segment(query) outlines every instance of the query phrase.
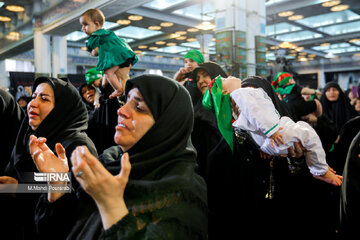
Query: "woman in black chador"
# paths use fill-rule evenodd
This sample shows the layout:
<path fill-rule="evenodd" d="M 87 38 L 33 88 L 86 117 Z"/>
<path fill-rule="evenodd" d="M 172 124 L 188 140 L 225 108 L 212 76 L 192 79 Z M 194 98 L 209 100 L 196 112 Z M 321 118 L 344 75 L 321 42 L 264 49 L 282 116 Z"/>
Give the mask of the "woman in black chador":
<path fill-rule="evenodd" d="M 68 198 L 70 194 L 66 194 L 57 200 L 59 204 L 53 205 L 54 209 L 48 209 L 52 218 L 57 218 L 56 213 L 62 211 L 76 215 L 72 229 L 68 234 L 68 239 L 193 239 L 207 239 L 207 211 L 206 188 L 204 180 L 195 172 L 196 166 L 196 152 L 191 143 L 190 136 L 193 124 L 193 111 L 189 94 L 183 86 L 171 79 L 155 75 L 143 75 L 130 80 L 125 84 L 126 103 L 117 111 L 118 119 L 114 140 L 119 145 L 108 148 L 98 159 L 88 151 L 86 147 L 78 147 L 73 153 L 71 159 L 73 165 L 72 170 L 81 186 L 77 191 L 76 199 L 72 204 L 62 205 L 62 198 Z M 44 216 L 40 207 L 37 211 L 39 221 Z M 47 229 L 58 229 L 60 225 L 49 225 Z"/>
<path fill-rule="evenodd" d="M 322 96 L 321 95 L 320 101 L 322 105 L 323 110 L 323 114 L 335 123 L 336 128 L 339 133 L 346 122 L 353 118 L 357 116 L 355 109 L 349 104 L 349 99 L 344 93 L 337 82 L 330 82 L 325 85 Z"/>
<path fill-rule="evenodd" d="M 8 179 L 22 183 L 29 182 L 26 172 L 38 172 L 37 168 L 33 161 L 29 148 L 30 136 L 41 137 L 48 147 L 54 152 L 61 153 L 65 150 L 69 160 L 71 153 L 78 145 L 86 145 L 92 153 L 96 155 L 96 150 L 91 140 L 87 137 L 86 133 L 88 117 L 86 108 L 76 88 L 70 82 L 54 78 L 41 77 L 34 80 L 32 100 L 29 103 L 27 109 L 28 115 L 23 121 L 19 131 L 10 162 L 5 170 L 5 174 Z M 17 193 L 16 198 L 7 205 L 2 207 L 8 211 L 11 216 L 16 216 L 16 222 L 17 230 L 10 233 L 17 239 L 16 234 L 23 235 L 18 238 L 30 239 L 39 239 L 36 235 L 36 230 L 34 222 L 34 210 L 37 203 L 43 198 L 47 198 L 46 194 L 43 195 L 35 193 Z M 52 234 L 53 238 L 63 239 L 60 230 L 56 235 Z M 61 142 L 62 148 L 56 145 Z M 10 230 L 4 227 L 4 231 Z M 74 179 L 73 183 L 77 183 Z"/>

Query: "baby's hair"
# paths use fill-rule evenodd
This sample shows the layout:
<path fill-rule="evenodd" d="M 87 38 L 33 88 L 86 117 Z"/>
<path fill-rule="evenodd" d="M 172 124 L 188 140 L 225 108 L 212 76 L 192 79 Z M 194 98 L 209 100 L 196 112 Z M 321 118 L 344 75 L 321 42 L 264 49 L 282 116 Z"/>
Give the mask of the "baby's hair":
<path fill-rule="evenodd" d="M 102 27 L 105 21 L 105 17 L 102 11 L 98 9 L 88 9 L 88 10 L 84 12 L 81 16 L 85 16 L 85 15 L 89 17 L 93 22 L 99 22 L 99 23 Z"/>

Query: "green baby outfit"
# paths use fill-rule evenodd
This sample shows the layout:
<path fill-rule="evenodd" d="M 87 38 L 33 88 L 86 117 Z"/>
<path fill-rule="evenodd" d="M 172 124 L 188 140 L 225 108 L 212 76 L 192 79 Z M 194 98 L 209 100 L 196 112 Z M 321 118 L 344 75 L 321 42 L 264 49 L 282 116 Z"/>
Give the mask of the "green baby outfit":
<path fill-rule="evenodd" d="M 87 47 L 89 52 L 90 52 L 97 47 L 99 47 L 98 54 L 98 62 L 96 68 L 96 70 L 100 71 L 104 71 L 112 67 L 121 65 L 127 62 L 131 63 L 133 66 L 138 60 L 136 54 L 132 51 L 131 47 L 122 39 L 115 35 L 115 33 L 109 30 L 100 29 L 91 34 L 87 42 Z"/>

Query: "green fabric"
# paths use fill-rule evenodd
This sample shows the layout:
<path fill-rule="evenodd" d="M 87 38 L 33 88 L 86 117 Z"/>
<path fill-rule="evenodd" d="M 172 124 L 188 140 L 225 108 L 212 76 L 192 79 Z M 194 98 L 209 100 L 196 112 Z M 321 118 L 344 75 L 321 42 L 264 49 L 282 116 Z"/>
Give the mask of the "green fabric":
<path fill-rule="evenodd" d="M 279 125 L 277 124 L 274 125 L 274 126 L 269 129 L 269 130 L 265 132 L 265 136 L 266 135 L 276 127 Z"/>
<path fill-rule="evenodd" d="M 113 67 L 123 64 L 128 61 L 133 65 L 138 61 L 138 58 L 129 45 L 122 39 L 116 36 L 115 33 L 109 30 L 99 29 L 90 36 L 87 43 L 87 47 L 90 52 L 97 47 L 99 47 L 98 52 L 98 62 L 96 68 L 96 70 L 100 71 L 104 71 Z"/>
<path fill-rule="evenodd" d="M 85 75 L 86 83 L 89 85 L 96 80 L 98 80 L 98 79 L 103 77 L 103 71 L 97 71 L 96 68 L 92 68 L 88 70 Z"/>
<path fill-rule="evenodd" d="M 216 116 L 218 127 L 222 135 L 230 147 L 233 152 L 233 137 L 232 116 L 231 103 L 229 94 L 222 94 L 222 80 L 221 76 L 217 76 L 213 82 L 213 85 L 208 87 L 203 97 L 202 103 L 205 108 L 211 111 L 214 111 Z"/>
<path fill-rule="evenodd" d="M 289 82 L 290 79 L 293 79 L 292 75 L 290 73 L 284 72 L 279 72 L 275 77 L 272 83 L 272 87 L 273 85 L 274 89 L 276 89 L 280 87 L 282 87 Z"/>
<path fill-rule="evenodd" d="M 290 93 L 294 87 L 296 85 L 294 84 L 290 85 L 289 85 L 284 88 L 280 88 L 274 89 L 275 91 L 281 95 L 286 95 L 290 94 Z"/>
<path fill-rule="evenodd" d="M 193 49 L 189 51 L 184 55 L 184 59 L 189 58 L 193 60 L 199 64 L 202 64 L 204 61 L 203 55 L 198 50 L 194 49 Z"/>

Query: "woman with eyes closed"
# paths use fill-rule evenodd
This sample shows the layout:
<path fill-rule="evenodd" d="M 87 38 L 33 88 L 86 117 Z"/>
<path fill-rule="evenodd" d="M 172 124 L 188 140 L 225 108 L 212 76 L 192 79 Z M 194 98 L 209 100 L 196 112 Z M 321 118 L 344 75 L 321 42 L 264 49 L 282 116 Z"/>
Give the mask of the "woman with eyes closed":
<path fill-rule="evenodd" d="M 92 141 L 87 137 L 86 133 L 88 117 L 86 108 L 76 88 L 69 82 L 55 78 L 43 77 L 39 77 L 34 82 L 32 99 L 29 103 L 27 109 L 28 115 L 23 121 L 18 133 L 10 162 L 5 171 L 5 176 L 0 177 L 1 183 L 28 183 L 32 181 L 31 176 L 29 180 L 28 172 L 68 172 L 64 167 L 64 161 L 70 158 L 71 153 L 78 145 L 86 145 L 92 153 L 96 155 L 97 153 Z M 56 200 L 62 194 L 52 193 L 45 194 L 33 193 L 17 193 L 15 199 L 6 208 L 10 214 L 17 217 L 17 233 L 23 235 L 18 238 L 31 239 L 35 239 L 37 236 L 34 219 L 34 212 L 36 204 L 48 204 Z M 48 157 L 49 152 L 55 152 L 60 157 L 61 161 L 57 161 Z M 41 163 L 46 162 L 53 162 L 52 168 L 47 168 Z M 38 165 L 33 164 L 35 160 L 39 160 Z M 73 185 L 77 182 L 73 179 Z"/>
<path fill-rule="evenodd" d="M 117 145 L 106 149 L 98 159 L 90 153 L 87 147 L 83 146 L 76 148 L 71 157 L 72 165 L 72 171 L 81 186 L 77 190 L 77 201 L 67 210 L 76 212 L 76 221 L 66 239 L 201 239 L 207 239 L 207 210 L 206 187 L 204 180 L 195 172 L 196 166 L 196 152 L 191 143 L 190 137 L 193 125 L 193 112 L 190 95 L 184 87 L 172 79 L 155 75 L 143 75 L 127 81 L 125 90 L 126 102 L 117 112 L 118 116 L 118 122 L 114 139 Z"/>

